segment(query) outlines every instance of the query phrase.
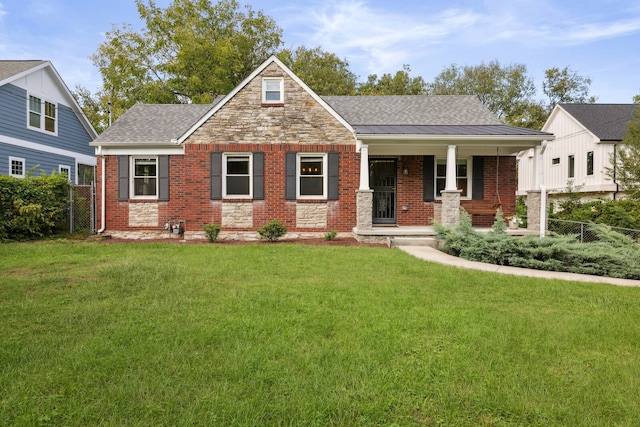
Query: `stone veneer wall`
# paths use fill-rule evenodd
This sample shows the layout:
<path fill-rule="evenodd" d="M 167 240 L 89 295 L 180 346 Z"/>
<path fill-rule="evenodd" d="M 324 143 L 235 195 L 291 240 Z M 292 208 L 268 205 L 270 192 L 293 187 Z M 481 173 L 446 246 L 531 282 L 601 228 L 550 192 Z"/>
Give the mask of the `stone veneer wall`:
<path fill-rule="evenodd" d="M 159 224 L 158 207 L 158 203 L 130 203 L 128 217 L 130 227 L 157 227 Z"/>
<path fill-rule="evenodd" d="M 231 203 L 222 203 L 222 228 L 238 228 L 245 229 L 253 227 L 253 204 L 250 202 L 235 202 Z"/>

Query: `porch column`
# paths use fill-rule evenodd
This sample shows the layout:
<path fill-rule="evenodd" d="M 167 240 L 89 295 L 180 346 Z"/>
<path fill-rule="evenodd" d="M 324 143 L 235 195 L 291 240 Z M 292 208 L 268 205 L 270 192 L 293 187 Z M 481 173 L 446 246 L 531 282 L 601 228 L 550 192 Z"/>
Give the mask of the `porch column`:
<path fill-rule="evenodd" d="M 534 148 L 533 188 L 527 192 L 527 229 L 533 231 L 538 231 L 541 237 L 545 236 L 547 225 L 546 215 L 548 206 L 547 205 L 546 190 L 544 184 L 543 151 L 544 152 L 543 146 L 538 146 Z"/>
<path fill-rule="evenodd" d="M 450 145 L 447 152 L 446 175 L 445 187 L 445 191 L 450 191 L 457 190 L 456 165 L 456 145 Z"/>
<path fill-rule="evenodd" d="M 361 153 L 360 162 L 360 185 L 359 190 L 370 190 L 369 183 L 369 167 L 368 148 L 367 144 L 360 147 L 360 155 Z"/>
<path fill-rule="evenodd" d="M 357 213 L 357 222 L 356 227 L 359 231 L 372 229 L 373 193 L 369 186 L 369 167 L 368 146 L 363 144 L 360 147 L 360 185 L 357 191 L 356 207 Z"/>
<path fill-rule="evenodd" d="M 450 227 L 458 225 L 460 220 L 460 200 L 461 190 L 457 190 L 456 164 L 456 145 L 449 145 L 447 153 L 446 175 L 445 188 L 442 192 L 442 225 Z"/>

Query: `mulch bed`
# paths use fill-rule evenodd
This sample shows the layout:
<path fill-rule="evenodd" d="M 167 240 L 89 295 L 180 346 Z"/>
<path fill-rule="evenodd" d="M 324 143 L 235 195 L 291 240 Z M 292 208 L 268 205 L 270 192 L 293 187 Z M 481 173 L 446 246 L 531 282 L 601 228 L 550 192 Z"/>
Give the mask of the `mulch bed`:
<path fill-rule="evenodd" d="M 238 245 L 256 245 L 295 244 L 321 246 L 357 246 L 386 247 L 387 245 L 383 243 L 364 243 L 358 242 L 355 238 L 341 237 L 332 240 L 328 240 L 321 238 L 281 239 L 275 242 L 271 242 L 263 240 L 218 240 L 212 244 L 225 246 Z M 131 239 L 112 238 L 109 236 L 92 236 L 92 238 L 102 243 L 108 244 L 123 243 L 131 243 L 140 244 L 161 242 L 162 243 L 185 244 L 211 244 L 205 239 L 190 239 L 182 240 L 178 238 Z"/>

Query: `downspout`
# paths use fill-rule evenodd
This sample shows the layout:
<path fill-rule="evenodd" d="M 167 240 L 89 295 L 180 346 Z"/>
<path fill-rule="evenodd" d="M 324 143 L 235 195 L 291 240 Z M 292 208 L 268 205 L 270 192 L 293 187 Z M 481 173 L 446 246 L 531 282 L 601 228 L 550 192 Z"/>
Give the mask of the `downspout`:
<path fill-rule="evenodd" d="M 105 181 L 106 177 L 105 166 L 105 157 L 100 146 L 98 150 L 100 155 L 101 153 L 102 155 L 101 180 L 101 229 L 97 230 L 97 234 L 101 234 L 105 231 L 106 227 L 106 207 L 105 203 L 106 199 L 105 195 L 106 187 Z"/>

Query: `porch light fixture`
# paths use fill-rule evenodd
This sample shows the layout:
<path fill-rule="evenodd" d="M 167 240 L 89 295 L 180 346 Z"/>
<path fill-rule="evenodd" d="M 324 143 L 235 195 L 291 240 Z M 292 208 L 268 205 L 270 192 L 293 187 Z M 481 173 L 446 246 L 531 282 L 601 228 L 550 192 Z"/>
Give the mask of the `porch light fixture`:
<path fill-rule="evenodd" d="M 408 175 L 409 172 L 408 167 L 409 166 L 404 165 L 406 166 L 404 166 L 402 171 L 403 175 Z"/>

